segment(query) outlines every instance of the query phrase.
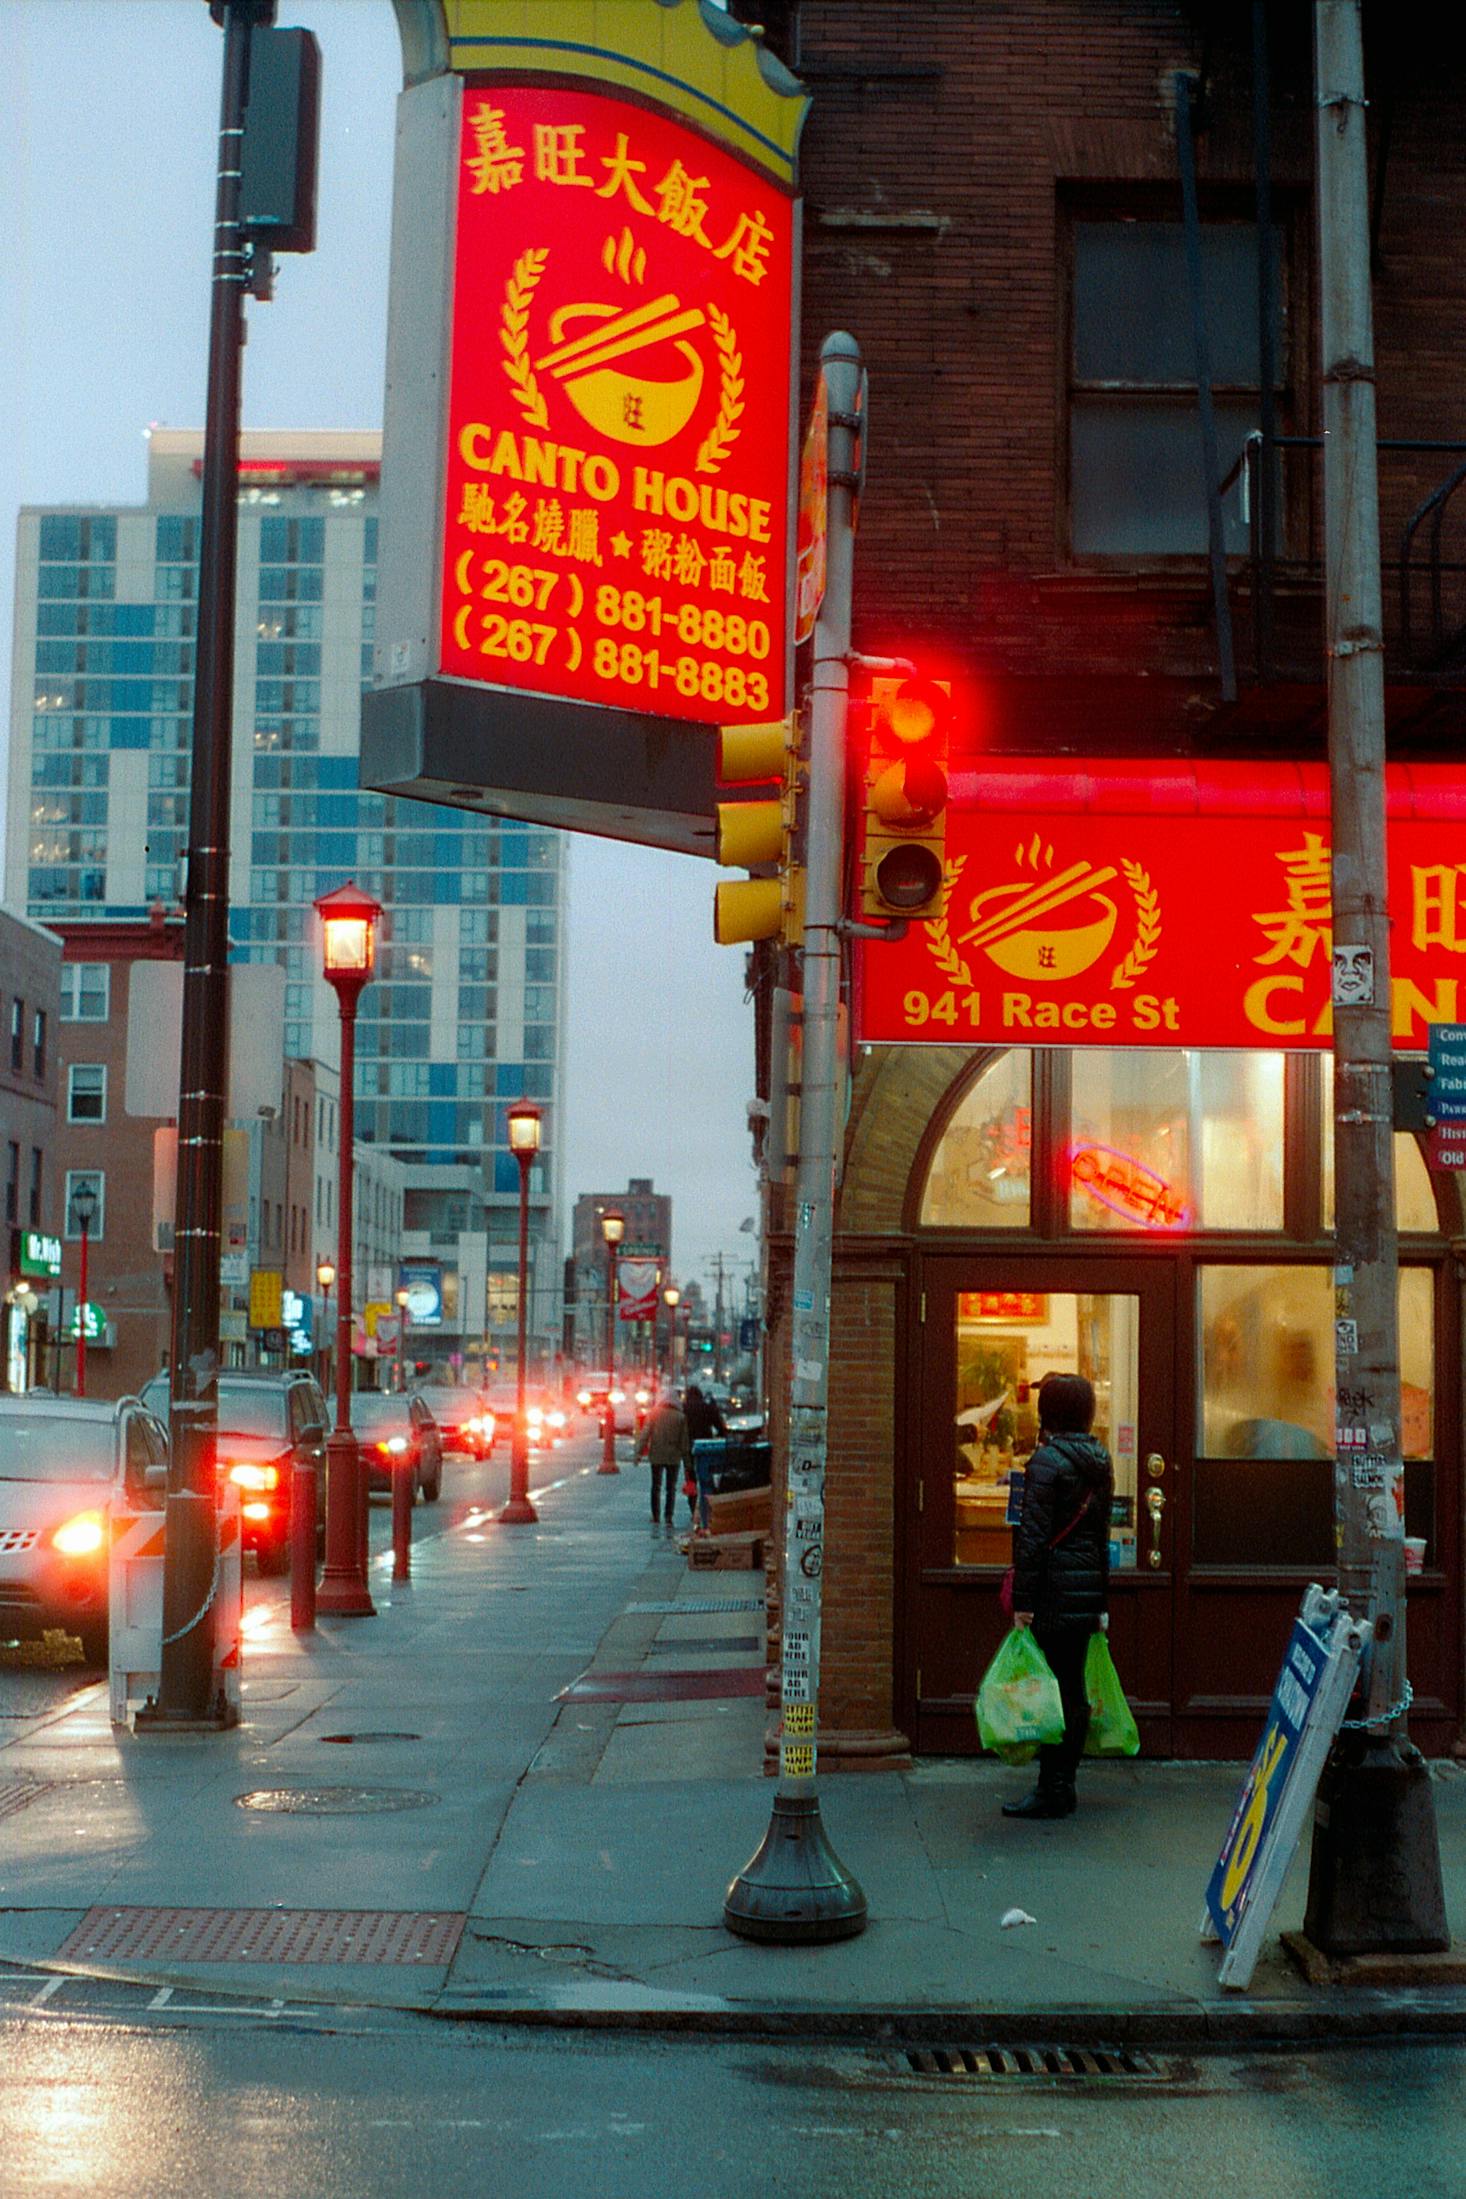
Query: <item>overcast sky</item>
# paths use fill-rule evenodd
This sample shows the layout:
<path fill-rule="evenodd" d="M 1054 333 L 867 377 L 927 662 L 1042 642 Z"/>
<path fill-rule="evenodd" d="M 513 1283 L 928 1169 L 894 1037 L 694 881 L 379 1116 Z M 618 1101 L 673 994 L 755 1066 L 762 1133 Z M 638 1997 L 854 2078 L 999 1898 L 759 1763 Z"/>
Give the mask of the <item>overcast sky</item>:
<path fill-rule="evenodd" d="M 9 692 L 15 513 L 22 503 L 143 501 L 147 425 L 203 425 L 212 218 L 222 42 L 204 0 L 0 0 L 0 236 L 6 240 L 0 290 L 0 605 L 0 685 Z M 746 1266 L 754 1241 L 739 1226 L 756 1208 L 745 1116 L 753 1072 L 751 1013 L 742 1000 L 743 953 L 711 944 L 712 865 L 578 836 L 572 837 L 565 1138 L 567 1195 L 623 1188 L 630 1176 L 648 1176 L 674 1199 L 674 1261 L 682 1278 L 703 1277 L 718 1250 Z M 323 107 L 318 247 L 313 256 L 282 259 L 274 303 L 250 306 L 242 418 L 247 429 L 381 427 L 394 102 L 402 76 L 392 0 L 281 0 L 278 22 L 312 28 L 322 45 Z"/>

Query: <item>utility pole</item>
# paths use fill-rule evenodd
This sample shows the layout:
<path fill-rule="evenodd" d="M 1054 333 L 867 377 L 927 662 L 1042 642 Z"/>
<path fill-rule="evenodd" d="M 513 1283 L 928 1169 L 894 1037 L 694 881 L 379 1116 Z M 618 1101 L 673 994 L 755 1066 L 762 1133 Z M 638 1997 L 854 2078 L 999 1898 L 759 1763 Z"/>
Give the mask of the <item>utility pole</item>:
<path fill-rule="evenodd" d="M 795 1226 L 784 1542 L 781 1578 L 782 1644 L 780 1766 L 770 1825 L 762 1845 L 727 1892 L 723 1919 L 730 1930 L 749 1939 L 804 1944 L 854 1937 L 867 1923 L 867 1897 L 834 1852 L 822 1827 L 816 1777 L 834 1194 L 840 1131 L 838 1032 L 842 954 L 842 889 L 857 443 L 862 376 L 859 347 L 849 334 L 828 336 L 820 352 L 829 416 L 826 591 L 814 631 L 810 733 L 803 968 L 804 1040 Z"/>
<path fill-rule="evenodd" d="M 1336 1243 L 1334 1278 L 1337 1422 L 1335 1489 L 1339 1584 L 1353 1610 L 1373 1620 L 1363 1715 L 1341 1733 L 1320 1784 L 1305 1931 L 1325 1953 L 1426 1951 L 1449 1946 L 1430 1780 L 1424 1760 L 1408 1739 L 1404 1559 L 1404 1483 L 1401 1441 L 1385 805 L 1385 714 L 1365 102 L 1360 0 L 1315 0 L 1317 196 L 1321 291 L 1327 671 L 1331 797 Z"/>
<path fill-rule="evenodd" d="M 228 907 L 239 435 L 245 292 L 251 281 L 250 248 L 241 217 L 241 176 L 252 32 L 273 20 L 275 0 L 223 0 L 224 45 L 203 476 L 187 874 L 171 1365 L 170 1459 L 165 1510 L 163 1626 L 158 1694 L 137 1715 L 138 1732 L 218 1726 L 231 1721 L 213 1674 L 213 1614 L 218 1532 L 215 1480 L 223 1136 L 227 1080 Z"/>

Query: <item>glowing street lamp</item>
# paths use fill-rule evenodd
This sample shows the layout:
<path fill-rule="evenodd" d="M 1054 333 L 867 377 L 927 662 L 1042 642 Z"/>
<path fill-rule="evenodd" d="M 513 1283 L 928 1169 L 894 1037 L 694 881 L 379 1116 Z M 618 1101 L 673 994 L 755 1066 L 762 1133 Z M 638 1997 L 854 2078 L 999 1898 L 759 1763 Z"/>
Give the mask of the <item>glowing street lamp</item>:
<path fill-rule="evenodd" d="M 323 1311 L 321 1331 L 321 1353 L 326 1365 L 327 1380 L 324 1386 L 329 1389 L 330 1343 L 330 1294 L 336 1279 L 336 1267 L 328 1258 L 317 1263 L 316 1278 L 323 1301 Z"/>
<path fill-rule="evenodd" d="M 617 1313 L 617 1253 L 625 1232 L 625 1217 L 617 1210 L 608 1210 L 601 1214 L 601 1228 L 607 1251 L 607 1402 L 600 1473 L 613 1474 L 619 1472 L 615 1455 L 615 1329 Z"/>
<path fill-rule="evenodd" d="M 681 1298 L 680 1289 L 674 1285 L 667 1285 L 662 1292 L 663 1303 L 667 1306 L 669 1330 L 667 1364 L 667 1380 L 669 1385 L 675 1383 L 677 1370 L 677 1311 Z"/>
<path fill-rule="evenodd" d="M 324 977 L 337 993 L 341 1021 L 338 1225 L 336 1275 L 338 1281 L 335 1365 L 336 1424 L 327 1444 L 327 1549 L 317 1608 L 334 1615 L 375 1615 L 366 1577 L 363 1527 L 365 1495 L 357 1444 L 350 1422 L 355 1025 L 359 995 L 374 973 L 381 904 L 353 884 L 348 884 L 314 902 L 322 927 Z"/>
<path fill-rule="evenodd" d="M 530 1169 L 541 1145 L 542 1110 L 532 1102 L 523 1099 L 507 1108 L 508 1141 L 519 1170 L 519 1206 L 516 1403 L 511 1445 L 509 1500 L 500 1515 L 501 1523 L 534 1524 L 538 1516 L 528 1494 L 528 1442 L 525 1395 L 526 1381 L 528 1266 L 528 1196 Z"/>

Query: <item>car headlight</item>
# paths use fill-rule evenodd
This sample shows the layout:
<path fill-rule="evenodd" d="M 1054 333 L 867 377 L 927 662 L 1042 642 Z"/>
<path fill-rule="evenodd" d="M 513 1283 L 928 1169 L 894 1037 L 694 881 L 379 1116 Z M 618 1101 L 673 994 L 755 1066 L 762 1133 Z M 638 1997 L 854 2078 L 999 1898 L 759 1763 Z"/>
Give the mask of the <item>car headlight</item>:
<path fill-rule="evenodd" d="M 536 1427 L 541 1426 L 545 1418 L 543 1409 L 537 1406 L 526 1407 L 526 1418 L 531 1426 Z"/>
<path fill-rule="evenodd" d="M 241 1462 L 228 1466 L 227 1479 L 242 1490 L 254 1492 L 274 1491 L 279 1485 L 279 1472 L 278 1467 L 247 1462 Z"/>
<path fill-rule="evenodd" d="M 105 1515 L 98 1511 L 86 1511 L 75 1516 L 56 1529 L 51 1539 L 54 1547 L 64 1555 L 70 1557 L 84 1557 L 94 1555 L 105 1546 L 107 1532 Z"/>
<path fill-rule="evenodd" d="M 566 1424 L 566 1414 L 562 1411 L 557 1409 L 550 1412 L 548 1416 L 548 1422 L 552 1429 L 563 1429 Z"/>
<path fill-rule="evenodd" d="M 592 1398 L 589 1390 L 582 1390 L 577 1393 L 577 1401 L 582 1409 L 589 1408 Z"/>
<path fill-rule="evenodd" d="M 608 1402 L 614 1405 L 624 1402 L 625 1392 L 619 1389 L 612 1389 L 608 1395 Z"/>

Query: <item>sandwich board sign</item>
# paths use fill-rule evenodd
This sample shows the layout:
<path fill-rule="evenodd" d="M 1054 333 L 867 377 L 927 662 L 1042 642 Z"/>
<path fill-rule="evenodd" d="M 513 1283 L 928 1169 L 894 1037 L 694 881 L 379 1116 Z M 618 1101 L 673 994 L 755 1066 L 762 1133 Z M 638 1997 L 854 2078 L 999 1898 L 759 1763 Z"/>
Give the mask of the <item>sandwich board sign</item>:
<path fill-rule="evenodd" d="M 1252 1759 L 1207 1890 L 1200 1937 L 1224 1945 L 1217 1981 L 1223 1986 L 1244 1991 L 1251 1979 L 1264 1936 L 1315 1795 L 1318 1779 L 1351 1697 L 1370 1623 L 1349 1614 L 1340 1593 L 1311 1584 L 1292 1631 L 1257 1749 Z"/>

